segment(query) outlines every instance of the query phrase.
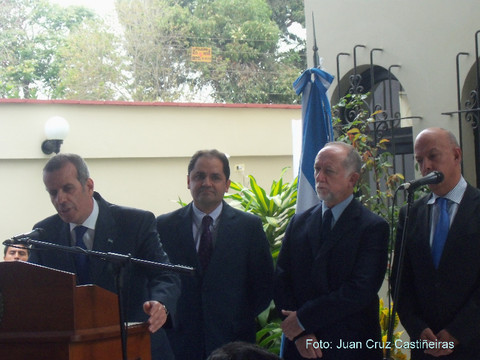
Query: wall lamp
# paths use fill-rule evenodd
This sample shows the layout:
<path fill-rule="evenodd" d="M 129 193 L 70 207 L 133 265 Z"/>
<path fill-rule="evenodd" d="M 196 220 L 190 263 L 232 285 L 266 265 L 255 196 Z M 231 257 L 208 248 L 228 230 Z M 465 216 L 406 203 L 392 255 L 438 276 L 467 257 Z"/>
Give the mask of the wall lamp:
<path fill-rule="evenodd" d="M 69 125 L 67 121 L 62 117 L 58 116 L 54 116 L 46 121 L 44 129 L 47 140 L 43 141 L 41 148 L 44 154 L 49 155 L 53 152 L 57 154 L 60 152 L 60 148 L 69 131 Z"/>

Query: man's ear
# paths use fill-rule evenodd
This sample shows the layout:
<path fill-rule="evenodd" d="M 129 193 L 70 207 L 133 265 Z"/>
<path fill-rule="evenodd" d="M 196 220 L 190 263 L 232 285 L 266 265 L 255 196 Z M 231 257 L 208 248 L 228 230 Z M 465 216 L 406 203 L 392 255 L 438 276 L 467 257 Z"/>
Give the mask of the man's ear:
<path fill-rule="evenodd" d="M 85 183 L 85 187 L 86 187 L 89 194 L 93 195 L 94 189 L 94 183 L 93 179 L 89 178 L 88 178 Z"/>
<path fill-rule="evenodd" d="M 357 172 L 353 172 L 350 176 L 350 181 L 352 185 L 352 187 L 354 187 L 358 181 L 360 177 L 360 174 Z"/>
<path fill-rule="evenodd" d="M 462 157 L 462 151 L 459 147 L 455 147 L 454 150 L 454 156 L 455 160 L 459 162 L 460 164 Z"/>

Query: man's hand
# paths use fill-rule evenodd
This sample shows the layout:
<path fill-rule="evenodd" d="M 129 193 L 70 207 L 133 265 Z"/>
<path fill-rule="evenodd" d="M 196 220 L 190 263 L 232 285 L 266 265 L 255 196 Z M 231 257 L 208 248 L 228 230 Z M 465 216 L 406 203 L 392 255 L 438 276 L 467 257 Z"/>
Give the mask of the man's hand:
<path fill-rule="evenodd" d="M 318 341 L 314 334 L 309 334 L 299 337 L 295 342 L 296 347 L 298 351 L 303 358 L 314 359 L 318 358 L 322 358 L 323 354 L 320 348 L 318 347 L 315 349 L 312 344 Z"/>
<path fill-rule="evenodd" d="M 148 330 L 152 333 L 156 332 L 159 329 L 164 325 L 167 319 L 168 313 L 167 315 L 166 309 L 164 305 L 157 301 L 148 301 L 143 304 L 143 309 L 146 314 L 150 316 L 148 320 L 149 326 Z"/>
<path fill-rule="evenodd" d="M 422 331 L 420 338 L 421 340 L 425 340 L 437 343 L 442 342 L 448 343 L 445 347 L 436 345 L 434 348 L 425 350 L 424 352 L 435 357 L 450 355 L 455 350 L 451 348 L 451 344 L 458 345 L 458 340 L 453 337 L 447 330 L 441 330 L 437 335 L 433 334 L 433 331 L 429 328 L 427 328 Z"/>
<path fill-rule="evenodd" d="M 300 326 L 296 315 L 296 311 L 292 311 L 282 310 L 282 314 L 287 317 L 282 321 L 281 326 L 282 330 L 285 335 L 289 340 L 293 341 L 294 338 L 299 335 L 303 332 L 303 330 Z"/>

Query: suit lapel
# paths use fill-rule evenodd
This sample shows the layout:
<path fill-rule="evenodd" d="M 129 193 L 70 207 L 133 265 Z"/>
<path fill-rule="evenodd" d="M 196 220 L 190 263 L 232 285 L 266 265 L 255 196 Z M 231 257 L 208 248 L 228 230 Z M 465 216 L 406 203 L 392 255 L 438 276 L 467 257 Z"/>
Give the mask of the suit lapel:
<path fill-rule="evenodd" d="M 327 240 L 322 242 L 319 250 L 316 256 L 315 262 L 325 257 L 333 247 L 341 242 L 350 241 L 350 242 L 355 240 L 351 235 L 354 231 L 354 227 L 356 227 L 358 223 L 357 219 L 360 215 L 360 205 L 354 198 L 351 202 L 343 212 L 340 217 L 336 222 Z"/>
<path fill-rule="evenodd" d="M 423 271 L 428 272 L 428 276 L 433 277 L 436 271 L 433 262 L 430 243 L 431 215 L 431 206 L 426 204 L 431 196 L 427 195 L 415 203 L 409 216 L 408 224 L 407 245 L 408 250 L 412 257 L 416 259 L 416 262 L 420 264 L 424 267 Z"/>
<path fill-rule="evenodd" d="M 53 243 L 57 243 L 62 246 L 71 247 L 72 245 L 72 240 L 70 232 L 70 228 L 69 224 L 64 222 L 61 219 L 59 225 L 60 228 L 58 234 L 59 237 L 57 241 L 52 241 Z M 65 264 L 63 268 L 67 269 L 75 274 L 75 266 L 72 253 L 69 253 L 68 256 L 63 256 L 68 254 L 63 252 L 59 251 L 58 254 L 58 260 Z"/>
<path fill-rule="evenodd" d="M 99 212 L 95 227 L 95 235 L 92 250 L 106 253 L 115 251 L 115 241 L 119 240 L 117 228 L 115 221 L 105 200 L 96 197 L 99 207 Z M 91 274 L 104 274 L 108 272 L 110 262 L 92 258 L 91 261 Z"/>
<path fill-rule="evenodd" d="M 179 214 L 177 226 L 178 232 L 176 232 L 177 236 L 176 243 L 178 243 L 179 248 L 184 252 L 186 263 L 187 264 L 196 268 L 199 269 L 199 265 L 197 253 L 193 236 L 192 227 L 192 203 L 182 209 Z"/>
<path fill-rule="evenodd" d="M 321 232 L 322 222 L 322 204 L 318 204 L 312 211 L 312 213 L 309 217 L 305 225 L 305 228 L 308 229 L 307 234 L 307 238 L 312 250 L 312 254 L 317 254 L 322 244 Z"/>
<path fill-rule="evenodd" d="M 236 219 L 235 213 L 231 207 L 223 201 L 223 206 L 219 221 L 219 226 L 215 236 L 215 244 L 210 263 L 205 274 L 206 275 L 217 272 L 222 270 L 216 268 L 216 264 L 220 263 L 220 258 L 225 256 L 234 248 L 231 244 L 231 242 L 238 238 L 238 237 L 234 229 L 239 229 L 235 224 Z"/>
<path fill-rule="evenodd" d="M 476 211 L 476 204 L 478 204 L 478 193 L 470 186 L 468 186 L 460 204 L 459 205 L 457 213 L 451 226 L 449 232 L 444 248 L 441 260 L 439 265 L 439 269 L 442 269 L 443 257 L 447 258 L 456 251 L 456 247 L 460 245 L 469 234 L 476 231 L 476 223 L 473 229 L 469 220 Z"/>
<path fill-rule="evenodd" d="M 450 228 L 438 269 L 435 269 L 431 253 L 430 236 L 431 223 L 430 214 L 430 208 L 427 204 L 429 197 L 427 196 L 422 199 L 415 205 L 418 211 L 413 213 L 409 225 L 413 229 L 408 232 L 415 235 L 409 237 L 412 239 L 411 247 L 412 255 L 418 257 L 418 262 L 425 264 L 426 270 L 432 273 L 432 275 L 443 268 L 444 258 L 448 258 L 451 254 L 455 252 L 455 247 L 458 246 L 458 242 L 465 238 L 470 233 L 470 222 L 471 214 L 476 211 L 475 207 L 476 199 L 478 195 L 469 184 L 458 208 L 458 211 Z"/>
<path fill-rule="evenodd" d="M 416 255 L 421 257 L 420 261 L 428 266 L 428 269 L 433 272 L 435 268 L 433 264 L 433 259 L 431 253 L 430 239 L 431 219 L 431 211 L 430 206 L 426 204 L 428 201 L 429 197 L 427 196 L 421 200 L 423 204 L 419 204 L 419 211 L 411 215 L 409 225 L 414 229 L 410 233 L 415 235 L 409 237 L 413 239 L 413 251 Z"/>
<path fill-rule="evenodd" d="M 118 241 L 118 234 L 116 229 L 115 222 L 111 215 L 107 209 L 101 209 L 99 213 L 95 228 L 95 236 L 93 246 L 93 250 L 98 251 L 105 252 L 109 252 L 113 250 L 114 244 L 117 239 Z"/>

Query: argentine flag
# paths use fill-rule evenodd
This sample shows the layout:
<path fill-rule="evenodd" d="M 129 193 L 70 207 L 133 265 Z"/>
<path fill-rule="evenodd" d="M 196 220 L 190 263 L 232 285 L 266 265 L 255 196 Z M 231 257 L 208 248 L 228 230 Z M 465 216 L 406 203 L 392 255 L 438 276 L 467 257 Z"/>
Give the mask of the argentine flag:
<path fill-rule="evenodd" d="M 327 95 L 327 91 L 332 82 L 334 77 L 325 71 L 316 68 L 312 68 L 305 71 L 293 84 L 294 89 L 297 95 L 302 94 L 302 150 L 298 180 L 298 188 L 296 213 L 300 213 L 319 203 L 315 188 L 314 169 L 314 163 L 317 153 L 323 148 L 326 143 L 334 140 L 333 131 L 331 110 L 329 101 Z"/>

